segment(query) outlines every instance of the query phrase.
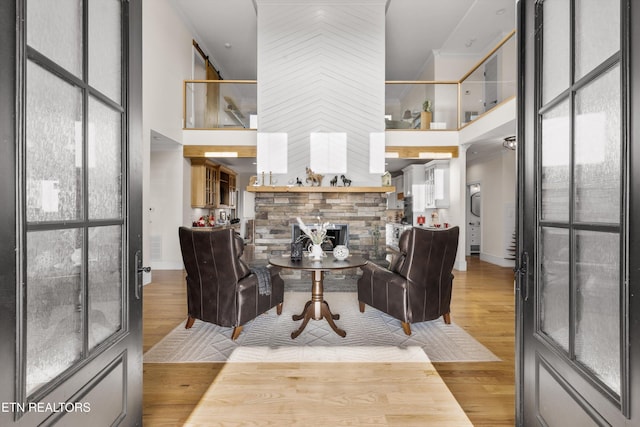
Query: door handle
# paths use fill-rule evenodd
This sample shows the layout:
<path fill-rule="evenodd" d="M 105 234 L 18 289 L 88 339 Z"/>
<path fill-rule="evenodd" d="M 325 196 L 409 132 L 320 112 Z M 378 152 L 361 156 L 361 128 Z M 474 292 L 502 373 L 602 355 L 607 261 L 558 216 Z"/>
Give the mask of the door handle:
<path fill-rule="evenodd" d="M 141 298 L 143 279 L 143 273 L 148 273 L 151 271 L 151 267 L 146 266 L 146 267 L 142 265 L 143 260 L 142 259 L 142 254 L 141 250 L 137 250 L 135 254 L 136 275 L 135 276 L 135 299 L 140 299 Z"/>
<path fill-rule="evenodd" d="M 528 252 L 524 251 L 520 255 L 519 265 L 515 272 L 516 279 L 520 279 L 520 288 L 522 297 L 524 301 L 528 301 L 529 293 L 528 273 L 529 257 Z"/>

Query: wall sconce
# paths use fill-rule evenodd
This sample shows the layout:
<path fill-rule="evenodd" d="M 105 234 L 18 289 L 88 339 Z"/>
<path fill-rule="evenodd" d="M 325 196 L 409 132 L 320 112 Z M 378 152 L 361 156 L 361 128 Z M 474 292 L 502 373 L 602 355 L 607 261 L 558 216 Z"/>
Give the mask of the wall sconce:
<path fill-rule="evenodd" d="M 516 150 L 517 145 L 516 138 L 515 136 L 510 136 L 505 138 L 504 137 L 503 146 L 503 147 L 512 150 Z"/>

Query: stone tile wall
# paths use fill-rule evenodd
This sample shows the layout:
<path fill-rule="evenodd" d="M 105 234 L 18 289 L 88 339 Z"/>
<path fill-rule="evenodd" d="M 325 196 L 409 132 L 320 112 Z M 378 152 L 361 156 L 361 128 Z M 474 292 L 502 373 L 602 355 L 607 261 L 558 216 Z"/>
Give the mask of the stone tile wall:
<path fill-rule="evenodd" d="M 349 225 L 349 249 L 351 253 L 375 261 L 384 260 L 386 253 L 385 229 L 386 209 L 386 193 L 277 193 L 257 192 L 255 196 L 255 260 L 266 260 L 271 257 L 290 253 L 291 227 L 299 216 L 306 224 L 317 223 L 318 215 L 322 221 Z M 283 271 L 283 275 L 299 276 L 299 272 Z M 354 273 L 346 271 L 345 277 Z"/>

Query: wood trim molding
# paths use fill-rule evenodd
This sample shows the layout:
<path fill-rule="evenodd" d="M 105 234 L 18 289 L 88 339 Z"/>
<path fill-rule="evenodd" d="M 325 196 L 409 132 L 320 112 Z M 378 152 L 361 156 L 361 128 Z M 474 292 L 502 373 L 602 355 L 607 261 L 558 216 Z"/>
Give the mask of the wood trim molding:
<path fill-rule="evenodd" d="M 452 158 L 457 158 L 459 153 L 459 146 L 385 146 L 385 153 L 392 153 L 397 154 L 397 158 L 414 159 L 421 158 L 420 153 L 450 154 Z"/>
<path fill-rule="evenodd" d="M 328 187 L 306 186 L 247 186 L 245 191 L 256 193 L 260 192 L 279 193 L 387 193 L 395 191 L 395 186 L 365 187 Z"/>
<path fill-rule="evenodd" d="M 185 145 L 183 148 L 183 157 L 188 158 L 204 158 L 206 152 L 233 152 L 237 153 L 237 157 L 246 158 L 255 158 L 257 155 L 257 149 L 255 146 L 239 145 Z"/>

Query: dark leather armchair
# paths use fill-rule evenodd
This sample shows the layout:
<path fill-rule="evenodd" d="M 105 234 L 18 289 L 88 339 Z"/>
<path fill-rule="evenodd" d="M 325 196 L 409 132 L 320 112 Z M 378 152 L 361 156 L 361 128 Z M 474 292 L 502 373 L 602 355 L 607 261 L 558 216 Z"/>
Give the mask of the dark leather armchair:
<path fill-rule="evenodd" d="M 225 327 L 233 327 L 232 340 L 237 339 L 244 324 L 277 305 L 277 314 L 281 314 L 284 292 L 284 283 L 279 274 L 279 269 L 271 266 L 266 270 L 271 280 L 271 289 L 269 295 L 264 290 L 260 292 L 258 278 L 240 258 L 243 254 L 244 242 L 232 229 L 227 229 L 214 231 L 193 229 L 185 227 L 179 227 L 179 237 L 186 274 L 188 310 L 187 329 L 198 319 Z"/>
<path fill-rule="evenodd" d="M 402 233 L 399 242 L 399 253 L 393 260 L 388 270 L 370 262 L 362 267 L 363 273 L 357 284 L 360 311 L 364 313 L 365 303 L 400 320 L 405 334 L 411 335 L 410 323 L 434 320 L 443 315 L 445 323 L 450 324 L 450 305 L 453 276 L 452 271 L 457 251 L 459 232 L 458 226 L 442 230 L 423 229 L 414 227 Z"/>

